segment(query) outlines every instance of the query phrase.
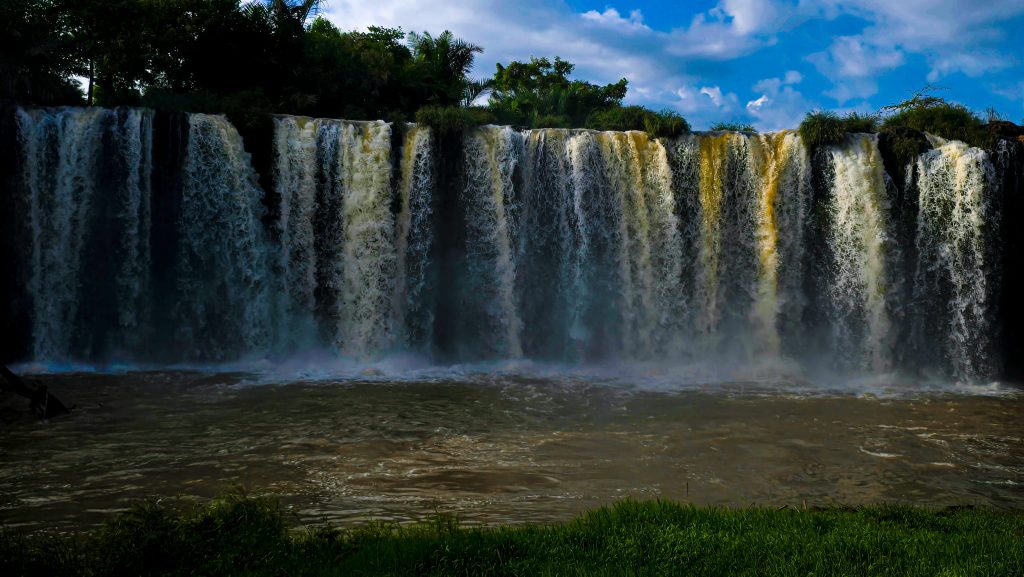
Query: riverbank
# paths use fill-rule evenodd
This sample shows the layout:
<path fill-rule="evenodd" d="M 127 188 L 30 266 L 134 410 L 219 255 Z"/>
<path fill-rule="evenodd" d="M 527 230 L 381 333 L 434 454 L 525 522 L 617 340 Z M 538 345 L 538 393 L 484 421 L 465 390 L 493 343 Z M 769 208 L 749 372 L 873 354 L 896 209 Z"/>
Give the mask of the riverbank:
<path fill-rule="evenodd" d="M 74 536 L 0 532 L 0 573 L 7 575 L 252 575 L 901 575 L 1024 575 L 1024 514 L 984 508 L 931 509 L 902 506 L 815 509 L 771 508 L 732 509 L 699 507 L 664 501 L 625 501 L 589 512 L 567 523 L 463 528 L 453 517 L 439 516 L 415 525 L 373 523 L 354 528 L 290 528 L 280 507 L 272 500 L 230 494 L 187 513 L 158 503 L 140 504 L 100 528 Z"/>

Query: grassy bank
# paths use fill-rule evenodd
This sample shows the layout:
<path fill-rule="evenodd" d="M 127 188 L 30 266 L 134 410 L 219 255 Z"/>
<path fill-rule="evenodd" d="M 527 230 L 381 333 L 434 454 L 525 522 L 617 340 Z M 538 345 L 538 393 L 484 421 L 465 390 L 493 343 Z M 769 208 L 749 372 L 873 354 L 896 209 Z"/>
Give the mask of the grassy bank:
<path fill-rule="evenodd" d="M 481 529 L 460 527 L 453 519 L 441 517 L 413 527 L 377 524 L 349 530 L 324 529 L 290 530 L 274 502 L 231 495 L 191 513 L 179 513 L 154 504 L 141 505 L 91 533 L 74 537 L 0 533 L 0 575 L 28 575 L 275 575 L 800 575 L 1024 575 L 1024 515 L 983 509 L 932 510 L 885 506 L 854 509 L 797 510 L 700 508 L 664 502 L 623 502 L 562 524 Z"/>

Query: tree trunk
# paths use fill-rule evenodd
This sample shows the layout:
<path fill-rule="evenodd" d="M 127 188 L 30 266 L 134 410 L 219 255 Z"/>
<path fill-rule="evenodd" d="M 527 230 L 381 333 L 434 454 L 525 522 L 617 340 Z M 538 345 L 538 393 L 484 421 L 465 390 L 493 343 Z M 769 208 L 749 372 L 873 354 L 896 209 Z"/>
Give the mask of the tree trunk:
<path fill-rule="evenodd" d="M 94 72 L 94 62 L 91 58 L 89 61 L 89 76 L 88 80 L 89 82 L 87 90 L 87 105 L 92 107 L 93 103 Z"/>

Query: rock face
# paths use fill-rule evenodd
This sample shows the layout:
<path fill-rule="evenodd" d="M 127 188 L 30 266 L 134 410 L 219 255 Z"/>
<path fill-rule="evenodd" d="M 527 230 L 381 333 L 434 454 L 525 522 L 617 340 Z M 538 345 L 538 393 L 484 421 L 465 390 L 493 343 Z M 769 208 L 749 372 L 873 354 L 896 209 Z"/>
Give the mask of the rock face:
<path fill-rule="evenodd" d="M 720 358 L 736 366 L 778 357 L 828 365 L 844 371 L 939 370 L 962 380 L 1024 374 L 1018 352 L 1024 340 L 1021 215 L 1024 129 L 1009 122 L 991 123 L 998 144 L 989 152 L 907 130 L 846 136 L 841 144 L 808 152 L 796 133 L 696 133 L 656 140 L 643 133 L 485 127 L 439 137 L 425 127 L 276 116 L 271 130 L 240 134 L 223 117 L 96 109 L 17 110 L 9 106 L 0 135 L 4 188 L 0 252 L 3 274 L 5 355 L 44 361 L 121 359 L 162 362 L 264 357 L 327 347 L 348 358 L 364 359 L 400 350 L 456 362 L 523 357 L 561 362 L 686 362 Z"/>

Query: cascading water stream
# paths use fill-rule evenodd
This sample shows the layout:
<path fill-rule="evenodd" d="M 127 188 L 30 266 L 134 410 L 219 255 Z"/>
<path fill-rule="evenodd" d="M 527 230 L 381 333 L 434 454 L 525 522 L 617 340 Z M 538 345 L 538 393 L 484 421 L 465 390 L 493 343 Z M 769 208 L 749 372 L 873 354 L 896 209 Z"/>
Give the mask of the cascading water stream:
<path fill-rule="evenodd" d="M 284 323 L 313 317 L 319 309 L 326 318 L 325 332 L 333 345 L 346 355 L 360 357 L 381 351 L 392 344 L 392 308 L 395 264 L 394 218 L 390 210 L 391 196 L 390 125 L 382 122 L 353 122 L 295 117 L 278 117 L 275 121 L 276 166 L 276 191 L 281 200 L 281 215 L 277 225 L 282 246 L 281 257 L 288 311 Z"/>
<path fill-rule="evenodd" d="M 159 166 L 176 200 L 154 204 L 153 113 L 141 109 L 19 110 L 27 279 L 36 360 L 88 359 L 227 360 L 332 348 L 344 358 L 367 360 L 392 352 L 439 353 L 452 361 L 525 358 L 549 361 L 774 366 L 774 360 L 827 361 L 843 371 L 935 370 L 966 380 L 986 379 L 1001 370 L 995 344 L 999 194 L 992 163 L 984 151 L 932 138 L 933 149 L 919 157 L 904 192 L 887 179 L 876 135 L 849 135 L 842 144 L 821 150 L 816 168 L 796 133 L 694 133 L 667 140 L 636 132 L 482 127 L 451 138 L 418 126 L 280 116 L 274 119 L 272 192 L 263 192 L 238 131 L 222 116 L 184 115 L 179 168 Z M 897 192 L 913 200 L 916 230 L 889 207 Z M 812 186 L 812 167 L 823 175 L 821 191 Z M 276 209 L 271 223 L 263 204 Z"/>
<path fill-rule="evenodd" d="M 145 297 L 149 282 L 149 249 L 152 112 L 134 109 L 82 109 L 67 108 L 51 110 L 18 110 L 17 119 L 24 157 L 22 163 L 24 192 L 27 197 L 29 240 L 29 289 L 33 310 L 33 354 L 38 358 L 68 360 L 84 349 L 98 356 L 137 343 L 146 327 Z M 102 297 L 103 302 L 81 302 Z"/>
<path fill-rule="evenodd" d="M 229 359 L 240 355 L 264 353 L 272 343 L 271 300 L 269 262 L 269 248 L 261 222 L 264 211 L 261 201 L 262 193 L 238 132 L 223 116 L 196 114 L 189 116 L 189 133 L 183 168 L 181 208 L 177 223 L 178 247 L 176 266 L 175 341 L 194 348 L 187 357 L 198 358 Z"/>
<path fill-rule="evenodd" d="M 434 280 L 431 267 L 431 252 L 434 241 L 433 219 L 434 215 L 433 199 L 435 180 L 433 168 L 434 154 L 431 130 L 425 127 L 409 126 L 404 139 L 400 168 L 400 210 L 398 215 L 396 233 L 396 277 L 394 295 L 393 313 L 401 344 L 414 349 L 423 349 L 430 343 L 433 335 L 434 312 L 431 307 Z"/>
<path fill-rule="evenodd" d="M 936 148 L 921 155 L 917 160 L 919 201 L 917 247 L 919 258 L 914 287 L 914 299 L 917 310 L 914 320 L 920 350 L 927 351 L 929 345 L 937 345 L 942 354 L 929 354 L 932 363 L 947 363 L 956 377 L 970 379 L 994 373 L 998 368 L 993 348 L 992 287 L 989 280 L 996 261 L 991 246 L 1000 218 L 993 203 L 994 167 L 984 150 L 969 147 L 962 142 L 933 140 Z"/>
<path fill-rule="evenodd" d="M 880 371 L 891 368 L 892 322 L 887 304 L 890 294 L 892 253 L 894 249 L 889 232 L 886 177 L 876 135 L 847 135 L 845 143 L 829 149 L 834 171 L 828 209 L 829 219 L 826 238 L 832 257 L 827 304 L 836 353 L 842 366 Z"/>
<path fill-rule="evenodd" d="M 515 301 L 516 264 L 513 249 L 517 241 L 515 213 L 517 200 L 515 196 L 514 176 L 523 153 L 523 135 L 507 127 L 484 127 L 467 132 L 464 143 L 465 187 L 459 193 L 465 217 L 467 277 L 462 296 L 481 317 L 471 322 L 476 325 L 469 333 L 484 340 L 484 355 L 505 358 L 522 357 L 521 334 L 522 327 Z"/>

